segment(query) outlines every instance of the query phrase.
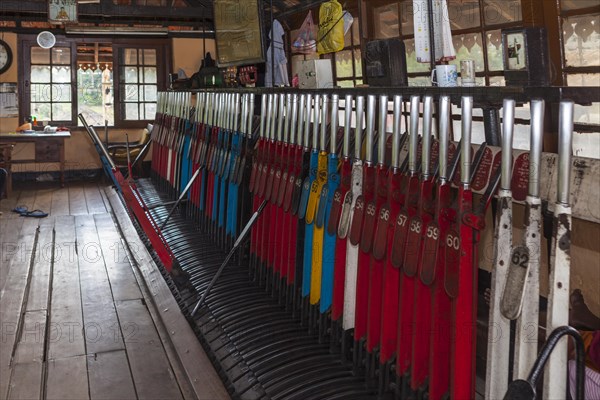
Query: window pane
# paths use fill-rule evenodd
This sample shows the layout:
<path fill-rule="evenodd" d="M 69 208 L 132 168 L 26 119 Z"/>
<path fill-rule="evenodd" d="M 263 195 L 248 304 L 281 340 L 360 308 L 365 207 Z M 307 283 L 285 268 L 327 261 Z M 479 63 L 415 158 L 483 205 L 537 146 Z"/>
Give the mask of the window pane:
<path fill-rule="evenodd" d="M 31 111 L 32 115 L 35 115 L 38 120 L 45 121 L 50 121 L 51 119 L 51 110 L 50 103 L 32 103 L 31 106 Z"/>
<path fill-rule="evenodd" d="M 592 106 L 585 106 L 575 105 L 575 112 L 574 119 L 576 123 L 600 124 L 600 103 L 592 103 Z M 584 86 L 597 88 L 600 87 L 600 74 L 569 74 L 567 77 L 567 84 L 570 86 Z"/>
<path fill-rule="evenodd" d="M 153 67 L 145 67 L 144 70 L 144 79 L 143 83 L 157 83 L 157 69 Z"/>
<path fill-rule="evenodd" d="M 561 0 L 561 8 L 564 10 L 569 10 L 586 8 L 591 7 L 598 6 L 598 0 Z"/>
<path fill-rule="evenodd" d="M 484 19 L 487 26 L 521 21 L 522 19 L 521 0 L 483 0 L 484 13 Z"/>
<path fill-rule="evenodd" d="M 487 34 L 488 67 L 490 71 L 500 71 L 504 70 L 503 60 L 502 39 L 500 30 L 486 32 Z"/>
<path fill-rule="evenodd" d="M 506 82 L 504 77 L 490 77 L 490 86 L 506 86 Z"/>
<path fill-rule="evenodd" d="M 157 86 L 152 85 L 148 85 L 146 86 L 145 87 L 144 96 L 144 100 L 147 101 L 156 102 L 157 100 Z"/>
<path fill-rule="evenodd" d="M 71 63 L 71 52 L 70 48 L 60 47 L 56 47 L 52 49 L 52 64 L 70 65 Z"/>
<path fill-rule="evenodd" d="M 373 12 L 374 18 L 375 34 L 375 38 L 379 39 L 383 39 L 397 37 L 399 36 L 399 19 L 398 4 L 394 3 L 389 5 L 374 8 Z"/>
<path fill-rule="evenodd" d="M 476 71 L 484 71 L 484 61 L 483 56 L 481 35 L 473 33 L 473 34 L 458 35 L 452 36 L 457 58 L 449 63 L 452 64 L 457 65 L 457 69 L 460 71 L 460 60 L 473 59 L 475 62 Z"/>
<path fill-rule="evenodd" d="M 71 103 L 52 103 L 52 121 L 64 121 L 71 120 L 72 116 L 71 114 L 72 108 Z"/>
<path fill-rule="evenodd" d="M 408 78 L 409 86 L 423 87 L 432 86 L 431 81 L 429 77 L 410 77 Z"/>
<path fill-rule="evenodd" d="M 50 64 L 50 53 L 49 49 L 45 49 L 38 47 L 31 47 L 31 63 L 34 64 Z"/>
<path fill-rule="evenodd" d="M 414 9 L 412 1 L 405 1 L 400 3 L 400 17 L 402 33 L 404 35 L 414 35 Z"/>
<path fill-rule="evenodd" d="M 359 18 L 355 17 L 354 16 L 354 21 L 351 29 L 354 43 L 354 45 L 360 45 L 360 22 Z"/>
<path fill-rule="evenodd" d="M 128 67 L 124 69 L 124 75 L 123 73 L 125 83 L 137 83 L 138 81 L 138 69 L 135 67 Z"/>
<path fill-rule="evenodd" d="M 53 84 L 52 87 L 52 102 L 71 102 L 71 86 L 62 84 Z"/>
<path fill-rule="evenodd" d="M 407 61 L 407 72 L 409 73 L 426 72 L 430 71 L 429 67 L 429 63 L 421 63 L 417 62 L 416 58 L 415 45 L 414 38 L 409 40 L 405 40 L 406 53 Z"/>
<path fill-rule="evenodd" d="M 354 49 L 355 70 L 355 77 L 362 77 L 362 58 L 361 51 L 360 49 L 356 49 L 355 51 Z"/>
<path fill-rule="evenodd" d="M 335 53 L 336 71 L 336 76 L 339 78 L 353 77 L 352 51 L 346 50 Z"/>
<path fill-rule="evenodd" d="M 51 97 L 51 84 L 31 84 L 31 90 L 30 94 L 31 102 L 49 102 Z"/>
<path fill-rule="evenodd" d="M 70 83 L 71 81 L 71 67 L 63 66 L 59 66 L 61 67 L 52 67 L 52 81 L 58 83 Z"/>
<path fill-rule="evenodd" d="M 139 100 L 138 93 L 138 85 L 126 85 L 124 86 L 124 90 L 122 93 L 123 101 L 128 102 L 136 102 Z"/>
<path fill-rule="evenodd" d="M 143 106 L 145 106 L 145 119 L 148 120 L 154 120 L 156 112 L 156 104 L 154 103 L 147 103 Z"/>
<path fill-rule="evenodd" d="M 600 66 L 600 13 L 593 15 L 587 15 L 567 18 L 563 20 L 563 25 L 564 43 L 566 62 L 567 66 Z"/>
<path fill-rule="evenodd" d="M 480 19 L 479 4 L 478 0 L 448 0 L 448 17 L 452 30 L 459 29 L 465 29 L 480 26 Z"/>
<path fill-rule="evenodd" d="M 137 55 L 138 53 L 137 49 L 124 49 L 123 52 L 123 56 L 122 60 L 125 66 L 126 65 L 137 65 L 138 63 L 138 59 Z"/>
<path fill-rule="evenodd" d="M 139 103 L 125 103 L 125 119 L 130 120 L 139 120 L 138 104 Z"/>
<path fill-rule="evenodd" d="M 31 69 L 31 82 L 34 83 L 43 83 L 50 82 L 50 66 L 32 66 Z"/>
<path fill-rule="evenodd" d="M 157 64 L 157 60 L 156 51 L 155 49 L 144 49 L 143 52 L 144 61 L 144 65 L 155 65 Z"/>
<path fill-rule="evenodd" d="M 350 88 L 354 87 L 354 81 L 352 80 L 340 80 L 342 81 L 337 81 L 337 85 L 342 88 Z"/>

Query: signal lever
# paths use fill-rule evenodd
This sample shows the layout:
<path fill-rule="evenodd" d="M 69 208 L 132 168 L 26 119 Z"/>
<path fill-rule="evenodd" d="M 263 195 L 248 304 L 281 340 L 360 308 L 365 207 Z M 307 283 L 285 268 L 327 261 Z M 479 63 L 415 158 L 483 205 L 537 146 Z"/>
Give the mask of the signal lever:
<path fill-rule="evenodd" d="M 583 400 L 585 397 L 584 391 L 585 391 L 584 383 L 585 371 L 584 346 L 583 341 L 577 330 L 569 326 L 563 326 L 554 330 L 548 338 L 528 376 L 527 380 L 520 379 L 511 382 L 505 395 L 503 400 L 534 400 L 537 398 L 536 389 L 537 383 L 543 371 L 545 365 L 550 355 L 561 338 L 566 335 L 570 335 L 574 339 L 576 351 L 576 393 L 575 400 Z"/>

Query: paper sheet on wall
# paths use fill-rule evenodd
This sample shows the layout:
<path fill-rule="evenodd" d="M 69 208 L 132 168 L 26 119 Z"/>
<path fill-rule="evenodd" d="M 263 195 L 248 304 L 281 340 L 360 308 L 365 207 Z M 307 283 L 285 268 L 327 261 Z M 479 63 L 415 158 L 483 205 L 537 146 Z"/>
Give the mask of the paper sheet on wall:
<path fill-rule="evenodd" d="M 4 118 L 19 117 L 17 91 L 17 83 L 0 83 L 0 118 Z"/>
<path fill-rule="evenodd" d="M 448 61 L 456 58 L 456 55 L 452 40 L 452 35 L 449 18 L 447 0 L 433 0 L 433 17 L 435 52 L 435 61 Z M 413 0 L 416 57 L 418 62 L 425 63 L 430 63 L 429 13 L 428 0 Z"/>

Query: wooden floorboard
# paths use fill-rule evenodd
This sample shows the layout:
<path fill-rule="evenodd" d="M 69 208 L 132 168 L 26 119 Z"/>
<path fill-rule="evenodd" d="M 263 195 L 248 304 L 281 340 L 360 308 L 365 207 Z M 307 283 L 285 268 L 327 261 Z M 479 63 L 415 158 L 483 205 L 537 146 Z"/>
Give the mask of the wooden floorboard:
<path fill-rule="evenodd" d="M 71 184 L 68 188 L 51 187 L 43 184 L 25 185 L 0 204 L 0 209 L 10 212 L 0 217 L 0 247 L 2 259 L 0 266 L 0 320 L 2 324 L 2 339 L 0 343 L 0 399 L 135 399 L 170 399 L 195 398 L 190 382 L 179 361 L 180 357 L 188 358 L 189 354 L 177 355 L 164 321 L 153 302 L 154 291 L 146 287 L 138 269 L 132 265 L 130 259 L 141 260 L 131 253 L 111 215 L 112 210 L 104 191 L 92 183 Z M 226 399 L 226 395 L 213 396 L 214 388 L 223 388 L 211 365 L 201 371 L 217 381 L 208 383 L 203 399 Z M 10 211 L 16 205 L 24 205 L 30 210 L 38 208 L 50 213 L 50 217 L 39 219 L 22 217 Z M 184 333 L 179 327 L 174 330 L 178 336 Z M 205 377 L 197 376 L 203 383 Z"/>
<path fill-rule="evenodd" d="M 69 189 L 66 187 L 62 188 L 55 188 L 52 194 L 51 214 L 52 216 L 69 215 Z"/>
<path fill-rule="evenodd" d="M 88 214 L 87 206 L 85 196 L 83 184 L 75 183 L 69 185 L 69 215 L 75 216 L 78 215 L 84 215 Z"/>
<path fill-rule="evenodd" d="M 55 233 L 55 251 L 50 314 L 50 321 L 52 328 L 58 330 L 58 338 L 49 342 L 48 358 L 66 358 L 85 354 L 85 344 L 83 330 L 82 310 L 79 281 L 78 258 L 83 255 L 75 249 L 75 221 L 73 216 L 61 216 L 56 218 Z"/>
<path fill-rule="evenodd" d="M 41 398 L 42 386 L 40 378 L 43 373 L 43 364 L 40 362 L 32 362 L 34 363 L 20 364 L 16 364 L 14 368 L 10 386 L 10 390 L 7 398 L 10 400 L 28 400 L 37 399 Z"/>
<path fill-rule="evenodd" d="M 84 257 L 79 257 L 79 267 L 81 294 L 83 309 L 83 314 L 86 337 L 86 348 L 87 354 L 92 354 L 117 350 L 125 348 L 123 343 L 116 311 L 110 283 L 107 274 L 103 254 L 99 242 L 94 217 L 89 215 L 75 217 L 78 247 L 84 252 Z"/>
<path fill-rule="evenodd" d="M 99 399 L 110 400 L 133 399 L 137 397 L 132 379 L 126 352 L 123 350 L 91 355 L 87 357 L 89 380 L 90 398 L 93 400 Z"/>
<path fill-rule="evenodd" d="M 182 396 L 176 380 L 149 312 L 145 305 L 139 299 L 117 302 L 117 309 L 122 329 L 126 348 L 137 393 L 140 399 L 181 399 Z"/>
<path fill-rule="evenodd" d="M 110 214 L 100 214 L 94 216 L 106 268 L 110 281 L 114 298 L 116 301 L 123 300 L 140 299 L 142 296 L 136 279 L 129 260 L 123 246 L 119 232 L 114 229 L 114 223 Z"/>
<path fill-rule="evenodd" d="M 18 340 L 17 336 L 22 314 L 23 304 L 26 295 L 30 273 L 31 260 L 34 250 L 35 243 L 37 238 L 38 220 L 29 219 L 24 222 L 18 238 L 19 245 L 15 253 L 11 258 L 8 274 L 5 284 L 0 294 L 0 320 L 2 324 L 3 335 L 0 341 L 0 398 L 6 398 L 10 376 L 10 366 L 15 344 Z"/>
<path fill-rule="evenodd" d="M 85 356 L 75 356 L 75 357 L 50 360 L 47 363 L 47 375 L 45 395 L 47 400 L 82 400 L 89 399 L 87 364 Z"/>
<path fill-rule="evenodd" d="M 106 213 L 107 211 L 101 194 L 97 185 L 93 184 L 84 184 L 84 192 L 87 206 L 89 214 L 93 214 Z"/>
<path fill-rule="evenodd" d="M 52 263 L 54 248 L 54 218 L 46 218 L 40 221 L 39 231 L 31 277 L 29 293 L 26 305 L 26 311 L 47 310 L 50 289 L 52 269 Z"/>
<path fill-rule="evenodd" d="M 50 213 L 51 209 L 52 201 L 52 195 L 53 189 L 46 187 L 45 188 L 37 190 L 35 199 L 32 210 L 40 210 L 46 213 Z"/>

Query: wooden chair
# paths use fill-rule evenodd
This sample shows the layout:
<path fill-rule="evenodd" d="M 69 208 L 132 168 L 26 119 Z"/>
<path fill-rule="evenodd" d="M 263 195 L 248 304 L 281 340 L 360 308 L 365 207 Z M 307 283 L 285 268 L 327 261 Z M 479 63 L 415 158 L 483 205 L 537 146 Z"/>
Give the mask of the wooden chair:
<path fill-rule="evenodd" d="M 115 164 L 120 168 L 127 167 L 127 144 L 121 144 L 109 145 L 107 149 Z M 150 141 L 151 135 L 152 125 L 148 125 L 143 131 L 139 140 L 140 141 L 134 142 L 129 144 L 129 155 L 132 163 L 147 143 Z M 135 167 L 139 176 L 142 172 L 142 164 L 140 161 Z"/>

